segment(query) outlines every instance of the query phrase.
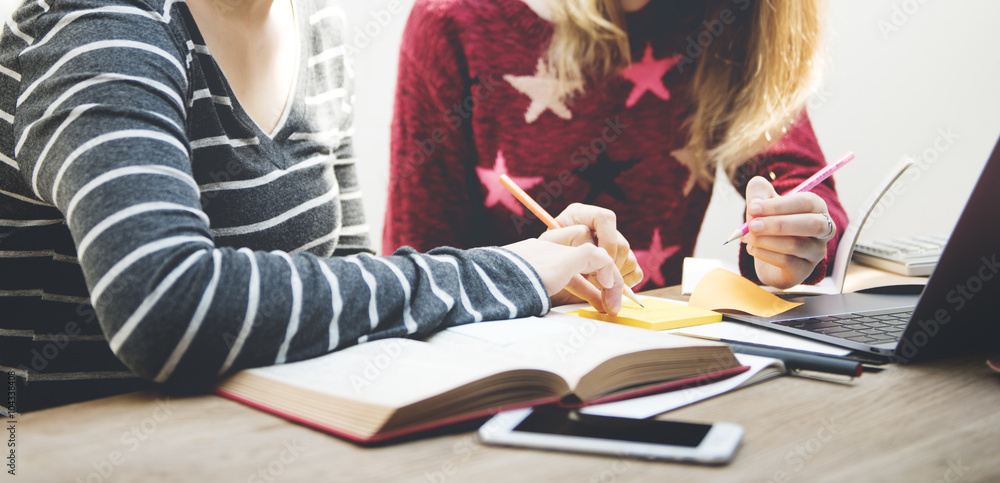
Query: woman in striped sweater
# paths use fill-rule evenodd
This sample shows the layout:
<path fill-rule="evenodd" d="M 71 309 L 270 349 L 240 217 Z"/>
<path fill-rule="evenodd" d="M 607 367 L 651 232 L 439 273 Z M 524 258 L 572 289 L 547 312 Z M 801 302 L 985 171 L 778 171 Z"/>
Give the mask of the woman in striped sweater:
<path fill-rule="evenodd" d="M 7 347 L 23 347 L 0 362 L 28 380 L 38 371 L 108 378 L 125 370 L 154 381 L 206 381 L 241 368 L 300 360 L 376 338 L 423 335 L 450 325 L 547 313 L 551 300 L 577 274 L 589 275 L 592 284 L 577 285 L 600 308 L 617 311 L 624 282 L 642 276 L 609 211 L 577 205 L 560 216 L 566 228 L 505 247 L 468 250 L 441 248 L 422 255 L 406 247 L 387 257 L 371 256 L 352 149 L 351 72 L 345 58 L 343 10 L 321 0 L 189 0 L 85 0 L 55 3 L 27 0 L 12 14 L 0 40 L 0 303 L 5 310 L 0 328 Z M 33 344 L 55 334 L 70 344 L 106 344 L 125 367 L 112 367 L 98 357 L 69 357 L 70 349 L 52 352 Z M 590 243 L 594 231 L 602 248 Z"/>

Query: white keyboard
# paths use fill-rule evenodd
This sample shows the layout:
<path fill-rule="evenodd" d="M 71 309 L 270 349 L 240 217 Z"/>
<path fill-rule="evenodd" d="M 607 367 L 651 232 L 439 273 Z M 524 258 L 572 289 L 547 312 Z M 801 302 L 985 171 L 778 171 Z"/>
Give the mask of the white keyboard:
<path fill-rule="evenodd" d="M 858 241 L 855 247 L 853 258 L 856 262 L 908 276 L 930 276 L 949 238 L 939 235 L 928 235 L 903 238 L 894 238 L 890 240 Z"/>

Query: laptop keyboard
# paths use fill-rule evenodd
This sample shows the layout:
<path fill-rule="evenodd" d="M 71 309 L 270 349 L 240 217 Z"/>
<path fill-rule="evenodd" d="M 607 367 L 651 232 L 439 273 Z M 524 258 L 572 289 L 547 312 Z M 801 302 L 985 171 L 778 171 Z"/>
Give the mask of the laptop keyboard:
<path fill-rule="evenodd" d="M 878 344 L 896 341 L 900 339 L 913 313 L 913 308 L 856 313 L 777 322 L 775 324 L 867 344 Z"/>

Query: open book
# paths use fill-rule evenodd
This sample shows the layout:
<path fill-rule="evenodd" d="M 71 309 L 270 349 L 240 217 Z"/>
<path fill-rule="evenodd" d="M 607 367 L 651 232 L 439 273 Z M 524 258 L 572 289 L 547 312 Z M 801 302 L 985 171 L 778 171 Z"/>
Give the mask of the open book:
<path fill-rule="evenodd" d="M 423 341 L 390 339 L 368 342 L 307 361 L 241 371 L 217 385 L 218 393 L 280 416 L 360 442 L 376 442 L 439 426 L 493 414 L 501 410 L 551 403 L 578 406 L 610 401 L 738 374 L 744 370 L 727 345 L 559 314 L 540 317 L 465 325 L 440 332 Z"/>

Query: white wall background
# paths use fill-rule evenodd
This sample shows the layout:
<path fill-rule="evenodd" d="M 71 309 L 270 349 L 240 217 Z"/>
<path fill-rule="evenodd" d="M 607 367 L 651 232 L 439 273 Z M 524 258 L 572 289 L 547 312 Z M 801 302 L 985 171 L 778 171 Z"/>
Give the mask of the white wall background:
<path fill-rule="evenodd" d="M 866 227 L 863 238 L 881 238 L 929 233 L 949 233 L 1000 132 L 1000 54 L 995 19 L 1000 18 L 1000 3 L 993 0 L 831 0 L 827 1 L 829 57 L 824 85 L 810 105 L 811 117 L 824 152 L 830 161 L 851 149 L 858 158 L 835 175 L 842 202 L 852 216 L 875 187 L 904 154 L 921 161 L 920 177 L 909 177 L 899 192 Z M 383 220 L 388 172 L 389 139 L 398 45 L 412 0 L 342 1 L 352 24 L 348 41 L 358 52 L 353 59 L 356 72 L 356 140 L 368 217 L 378 246 Z M 698 256 L 731 257 L 735 246 L 721 247 L 720 242 L 742 221 L 743 199 L 725 183 L 718 183 L 696 251 Z M 0 13 L 5 18 L 17 1 L 0 1 Z"/>

